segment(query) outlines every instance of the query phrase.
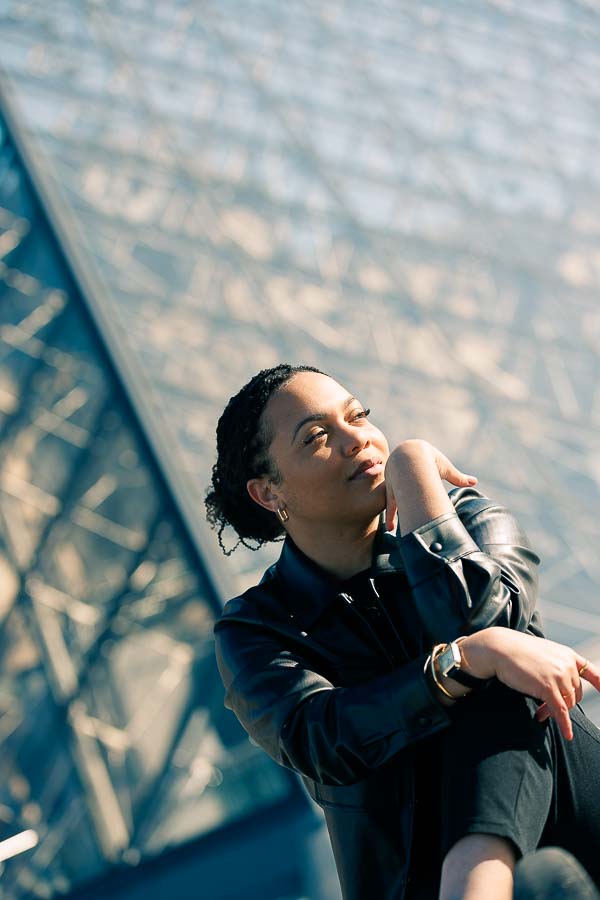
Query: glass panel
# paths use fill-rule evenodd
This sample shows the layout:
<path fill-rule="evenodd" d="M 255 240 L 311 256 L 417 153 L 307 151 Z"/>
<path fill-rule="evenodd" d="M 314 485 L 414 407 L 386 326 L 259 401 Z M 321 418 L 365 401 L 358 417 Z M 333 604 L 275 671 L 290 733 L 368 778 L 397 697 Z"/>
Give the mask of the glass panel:
<path fill-rule="evenodd" d="M 118 861 L 133 862 L 288 798 L 294 782 L 251 745 L 223 703 L 223 691 L 214 660 L 212 631 L 217 603 L 201 562 L 190 542 L 43 215 L 4 127 L 0 149 L 0 248 L 4 249 L 0 334 L 0 671 L 0 840 L 32 828 L 38 844 L 6 862 L 2 878 L 3 898 L 50 897 L 97 875 Z M 158 264 L 152 254 L 142 262 L 149 268 Z"/>

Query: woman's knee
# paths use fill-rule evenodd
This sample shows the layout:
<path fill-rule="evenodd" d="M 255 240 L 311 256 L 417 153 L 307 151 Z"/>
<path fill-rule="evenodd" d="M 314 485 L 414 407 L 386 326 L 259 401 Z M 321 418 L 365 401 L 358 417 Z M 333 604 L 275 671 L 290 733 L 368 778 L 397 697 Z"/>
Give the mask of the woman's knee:
<path fill-rule="evenodd" d="M 511 840 L 492 834 L 470 834 L 461 838 L 450 848 L 443 862 L 440 895 L 440 900 L 455 900 L 459 898 L 490 900 L 507 900 L 512 897 L 513 871 L 518 856 Z"/>
<path fill-rule="evenodd" d="M 518 863 L 515 869 L 514 900 L 563 900 L 568 897 L 572 900 L 600 900 L 600 894 L 583 866 L 566 850 L 556 847 L 547 847 L 525 855 Z"/>

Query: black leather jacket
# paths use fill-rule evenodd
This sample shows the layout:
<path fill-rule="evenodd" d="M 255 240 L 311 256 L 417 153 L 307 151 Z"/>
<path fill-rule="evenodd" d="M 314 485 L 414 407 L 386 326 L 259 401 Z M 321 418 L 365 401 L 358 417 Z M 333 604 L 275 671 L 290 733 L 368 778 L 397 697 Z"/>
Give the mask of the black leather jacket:
<path fill-rule="evenodd" d="M 345 900 L 400 900 L 404 895 L 412 827 L 415 743 L 449 725 L 452 717 L 434 694 L 423 671 L 427 652 L 409 660 L 402 642 L 384 647 L 370 626 L 339 589 L 339 583 L 311 561 L 287 538 L 278 562 L 267 570 L 260 584 L 228 602 L 215 627 L 217 661 L 226 690 L 225 706 L 232 709 L 247 732 L 275 761 L 300 773 L 312 798 L 324 809 Z M 380 530 L 374 548 L 372 578 L 393 578 L 404 603 L 413 603 L 422 632 L 423 648 L 496 624 L 542 635 L 536 607 L 538 557 L 513 515 L 473 488 L 455 488 L 449 492 L 455 511 L 439 517 L 400 538 Z"/>

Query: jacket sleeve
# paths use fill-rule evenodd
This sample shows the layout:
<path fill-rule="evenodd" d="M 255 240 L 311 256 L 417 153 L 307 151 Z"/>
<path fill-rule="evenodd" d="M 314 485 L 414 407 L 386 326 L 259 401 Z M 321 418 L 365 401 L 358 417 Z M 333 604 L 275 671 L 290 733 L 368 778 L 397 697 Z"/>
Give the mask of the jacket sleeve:
<path fill-rule="evenodd" d="M 455 506 L 455 512 L 442 515 L 398 539 L 398 545 L 426 640 L 431 645 L 495 625 L 541 634 L 538 617 L 535 611 L 538 582 L 537 568 L 540 562 L 521 526 L 507 509 L 485 497 L 473 488 L 457 488 L 449 494 Z"/>
<path fill-rule="evenodd" d="M 389 673 L 350 687 L 337 687 L 312 667 L 303 655 L 284 646 L 280 638 L 265 629 L 233 621 L 228 623 L 226 617 L 219 620 L 215 629 L 217 663 L 226 689 L 225 705 L 233 711 L 251 738 L 278 763 L 324 784 L 351 784 L 365 777 L 373 769 L 389 760 L 410 742 L 428 736 L 450 723 L 448 713 L 434 696 L 424 672 L 425 657 L 414 660 Z"/>

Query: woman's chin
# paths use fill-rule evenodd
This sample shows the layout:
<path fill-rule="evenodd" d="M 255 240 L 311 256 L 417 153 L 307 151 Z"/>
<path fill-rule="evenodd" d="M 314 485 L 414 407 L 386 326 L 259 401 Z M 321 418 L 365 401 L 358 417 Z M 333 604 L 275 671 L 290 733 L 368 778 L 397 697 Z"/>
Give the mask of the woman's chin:
<path fill-rule="evenodd" d="M 387 500 L 384 481 L 379 485 L 373 486 L 373 488 L 365 499 L 365 502 L 361 506 L 365 513 L 374 517 L 374 516 L 378 515 L 386 509 L 386 502 Z"/>

